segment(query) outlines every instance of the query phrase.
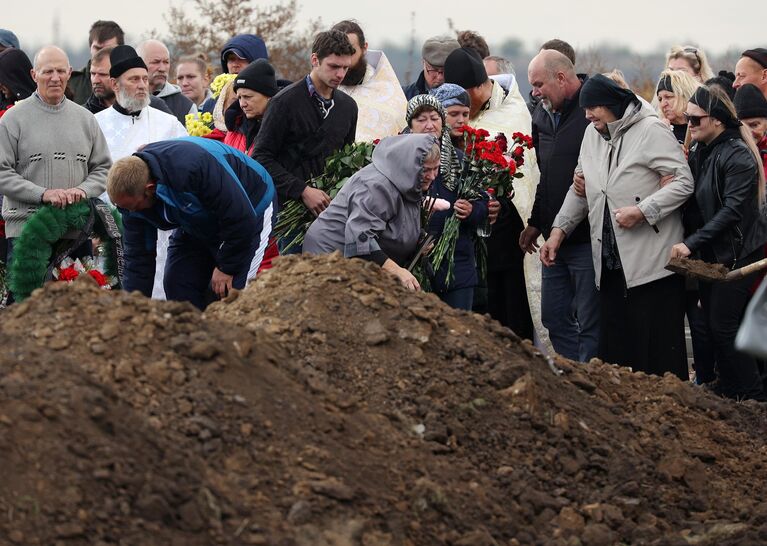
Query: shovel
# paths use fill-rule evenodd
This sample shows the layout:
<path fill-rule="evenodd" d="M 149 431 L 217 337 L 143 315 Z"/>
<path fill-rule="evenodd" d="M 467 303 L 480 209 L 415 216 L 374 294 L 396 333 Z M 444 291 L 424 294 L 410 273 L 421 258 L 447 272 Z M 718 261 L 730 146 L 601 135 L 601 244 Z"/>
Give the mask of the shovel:
<path fill-rule="evenodd" d="M 740 279 L 750 274 L 767 268 L 767 257 L 746 266 L 730 271 L 726 266 L 719 264 L 713 264 L 698 260 L 686 258 L 671 258 L 665 268 L 676 273 L 689 277 L 711 282 L 727 282 Z"/>

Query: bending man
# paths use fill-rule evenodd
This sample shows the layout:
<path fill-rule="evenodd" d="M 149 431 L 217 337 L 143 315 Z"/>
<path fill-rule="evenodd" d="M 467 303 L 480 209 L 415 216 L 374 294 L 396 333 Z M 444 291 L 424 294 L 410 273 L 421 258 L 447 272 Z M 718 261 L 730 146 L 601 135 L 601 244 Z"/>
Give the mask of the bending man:
<path fill-rule="evenodd" d="M 125 273 L 123 285 L 126 290 L 138 290 L 150 297 L 154 277 L 157 229 L 172 230 L 164 276 L 164 288 L 168 300 L 188 301 L 202 310 L 217 296 L 223 298 L 232 287 L 242 289 L 256 274 L 271 232 L 276 203 L 276 196 L 272 179 L 261 165 L 240 151 L 211 140 L 189 137 L 149 144 L 140 151 L 116 162 L 109 174 L 106 187 L 110 198 L 123 213 L 125 252 Z"/>

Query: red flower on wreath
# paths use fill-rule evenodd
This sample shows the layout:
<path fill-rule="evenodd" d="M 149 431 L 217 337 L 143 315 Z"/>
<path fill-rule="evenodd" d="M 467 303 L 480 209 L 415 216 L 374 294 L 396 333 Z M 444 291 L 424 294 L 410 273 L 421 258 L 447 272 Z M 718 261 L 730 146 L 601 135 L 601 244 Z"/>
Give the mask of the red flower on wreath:
<path fill-rule="evenodd" d="M 95 270 L 89 270 L 87 273 L 97 282 L 100 287 L 106 286 L 108 283 L 108 279 L 104 274 L 99 271 L 94 269 Z"/>
<path fill-rule="evenodd" d="M 65 268 L 60 270 L 58 279 L 59 281 L 70 282 L 74 280 L 79 276 L 79 272 L 72 266 Z"/>

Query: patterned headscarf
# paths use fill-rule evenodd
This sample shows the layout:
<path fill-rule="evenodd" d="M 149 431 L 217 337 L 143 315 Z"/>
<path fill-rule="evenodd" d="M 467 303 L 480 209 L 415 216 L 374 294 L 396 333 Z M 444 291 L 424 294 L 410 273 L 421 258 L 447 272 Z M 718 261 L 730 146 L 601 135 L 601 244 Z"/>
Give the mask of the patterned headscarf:
<path fill-rule="evenodd" d="M 406 114 L 406 120 L 409 128 L 416 111 L 423 106 L 429 106 L 439 113 L 442 120 L 442 131 L 440 139 L 440 171 L 445 187 L 450 191 L 454 191 L 461 171 L 461 167 L 450 136 L 450 130 L 446 122 L 446 118 L 445 111 L 440 102 L 436 97 L 426 94 L 422 94 L 414 97 L 408 102 Z"/>

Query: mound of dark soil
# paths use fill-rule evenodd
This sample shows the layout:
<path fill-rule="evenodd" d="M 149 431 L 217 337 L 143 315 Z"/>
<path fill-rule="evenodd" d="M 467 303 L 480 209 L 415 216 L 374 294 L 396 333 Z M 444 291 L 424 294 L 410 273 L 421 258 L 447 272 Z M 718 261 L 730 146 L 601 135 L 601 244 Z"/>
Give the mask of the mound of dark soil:
<path fill-rule="evenodd" d="M 150 301 L 138 295 L 102 291 L 86 284 L 54 284 L 0 314 L 0 431 L 0 544 L 240 545 L 359 546 L 578 544 L 763 544 L 767 538 L 767 493 L 764 468 L 767 413 L 761 406 L 722 401 L 672 377 L 654 378 L 597 362 L 586 366 L 560 360 L 549 362 L 507 330 L 486 318 L 450 310 L 431 295 L 407 293 L 373 265 L 334 257 L 285 258 L 231 303 L 215 304 L 204 315 L 185 304 Z"/>
<path fill-rule="evenodd" d="M 593 544 L 632 543 L 755 544 L 767 541 L 767 491 L 765 480 L 767 413 L 762 405 L 728 403 L 671 376 L 657 378 L 596 361 L 586 366 L 559 359 L 549 364 L 531 345 L 485 317 L 452 310 L 430 295 L 407 293 L 373 265 L 334 257 L 281 259 L 278 266 L 231 304 L 215 304 L 206 314 L 277 336 L 292 356 L 281 365 L 310 390 L 329 393 L 328 397 L 349 411 L 383 415 L 403 432 L 416 431 L 434 454 L 465 469 L 464 480 L 490 479 L 495 513 L 483 524 L 498 543 L 545 544 Z"/>

